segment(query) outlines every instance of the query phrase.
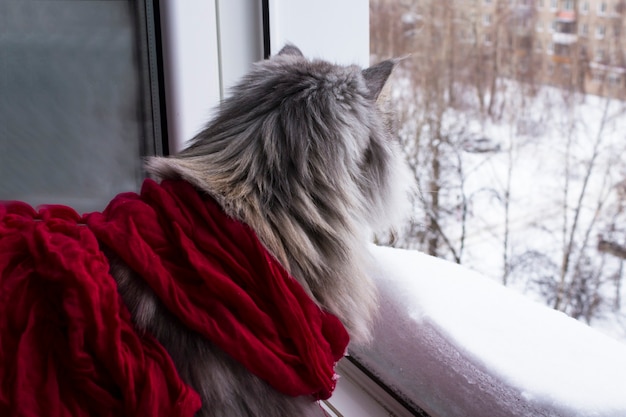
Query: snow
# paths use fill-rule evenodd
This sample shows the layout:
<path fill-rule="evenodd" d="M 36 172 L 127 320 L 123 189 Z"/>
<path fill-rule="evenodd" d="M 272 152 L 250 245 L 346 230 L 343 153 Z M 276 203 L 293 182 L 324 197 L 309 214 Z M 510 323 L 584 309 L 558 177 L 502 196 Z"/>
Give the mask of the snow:
<path fill-rule="evenodd" d="M 459 265 L 414 251 L 372 246 L 372 254 L 377 265 L 374 277 L 381 294 L 381 316 L 374 329 L 374 343 L 366 348 L 352 347 L 351 352 L 385 382 L 434 416 L 619 416 L 626 416 L 626 344 L 621 343 L 572 318 L 533 301 L 479 274 Z"/>
<path fill-rule="evenodd" d="M 565 286 L 587 297 L 582 303 L 587 310 L 581 314 L 576 303 L 560 306 L 563 310 L 584 320 L 608 335 L 626 341 L 626 302 L 626 285 L 621 285 L 624 261 L 596 250 L 598 238 L 617 225 L 619 230 L 611 233 L 611 239 L 619 239 L 621 231 L 616 212 L 618 203 L 615 185 L 624 178 L 626 162 L 626 109 L 623 102 L 590 95 L 571 95 L 552 87 L 541 87 L 533 98 L 525 95 L 518 84 L 502 80 L 496 109 L 501 109 L 500 102 L 507 104 L 499 117 L 488 117 L 478 113 L 469 94 L 465 93 L 461 98 L 467 105 L 447 109 L 442 119 L 443 130 L 451 143 L 446 150 L 449 160 L 441 184 L 439 223 L 444 233 L 460 255 L 461 263 L 499 282 L 506 278 L 508 287 L 553 307 L 559 286 L 567 240 L 572 233 L 576 207 L 585 182 L 585 176 L 597 142 L 597 153 L 581 204 L 580 215 L 573 233 L 574 239 Z M 400 136 L 409 142 L 416 137 L 417 121 L 426 117 L 410 95 L 415 93 L 407 78 L 400 77 L 392 97 L 404 107 L 407 121 L 401 127 Z M 428 161 L 417 161 L 417 174 L 422 190 L 428 190 L 431 175 Z M 415 217 L 425 232 L 428 224 L 423 206 L 418 204 Z M 401 244 L 406 247 L 419 248 L 419 236 L 411 236 L 412 228 Z M 505 250 L 505 203 L 507 196 L 509 204 L 508 246 Z M 438 255 L 452 260 L 452 254 L 441 244 Z M 467 201 L 467 219 L 461 216 L 461 201 Z M 510 188 L 506 192 L 510 174 Z"/>
<path fill-rule="evenodd" d="M 510 248 L 509 257 L 512 269 L 509 283 L 519 291 L 546 302 L 545 295 L 537 284 L 543 279 L 542 286 L 549 282 L 541 277 L 538 256 L 526 257 L 531 254 L 540 254 L 550 269 L 544 276 L 558 276 L 558 269 L 563 256 L 563 209 L 567 129 L 571 116 L 576 120 L 569 160 L 570 170 L 567 219 L 567 234 L 571 229 L 573 211 L 582 188 L 584 177 L 600 127 L 605 101 L 599 97 L 589 96 L 568 111 L 555 90 L 545 89 L 543 101 L 536 102 L 525 119 L 533 127 L 530 134 L 523 135 L 512 133 L 508 123 L 491 124 L 481 127 L 482 134 L 501 142 L 503 150 L 508 148 L 510 139 L 514 143 L 510 209 Z M 619 320 L 626 311 L 613 311 L 611 304 L 615 297 L 615 288 L 608 276 L 619 273 L 621 261 L 615 258 L 602 259 L 602 255 L 592 249 L 595 244 L 593 238 L 583 250 L 585 231 L 590 227 L 592 236 L 601 235 L 604 226 L 610 219 L 614 195 L 611 186 L 623 176 L 624 156 L 624 134 L 626 123 L 621 103 L 614 101 L 608 109 L 608 123 L 604 127 L 595 167 L 587 188 L 576 236 L 577 250 L 592 258 L 595 270 L 601 271 L 603 278 L 598 292 L 604 301 L 592 319 L 592 325 L 612 336 L 626 340 L 626 332 Z M 496 190 L 501 196 L 507 176 L 508 160 L 506 151 L 487 156 L 469 154 L 464 156 L 468 177 L 465 184 L 467 194 L 474 196 L 471 207 L 475 221 L 468 223 L 464 264 L 497 279 L 502 276 L 502 243 L 504 215 L 501 202 L 488 193 L 481 193 L 476 190 L 487 189 Z M 594 220 L 595 211 L 601 203 L 603 208 L 598 221 Z"/>

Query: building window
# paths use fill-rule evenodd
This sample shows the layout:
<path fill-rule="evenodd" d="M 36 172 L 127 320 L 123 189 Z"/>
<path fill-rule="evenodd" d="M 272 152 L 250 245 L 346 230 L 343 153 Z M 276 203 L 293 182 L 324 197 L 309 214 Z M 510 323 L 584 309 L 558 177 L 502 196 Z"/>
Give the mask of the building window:
<path fill-rule="evenodd" d="M 550 41 L 547 46 L 546 53 L 549 55 L 553 55 L 554 53 L 554 43 L 551 41 Z"/>
<path fill-rule="evenodd" d="M 586 23 L 582 23 L 580 26 L 580 31 L 579 29 L 580 35 L 581 36 L 588 36 L 588 24 Z"/>
<path fill-rule="evenodd" d="M 607 10 L 607 3 L 605 2 L 600 2 L 598 5 L 598 14 L 602 15 L 606 14 Z"/>
<path fill-rule="evenodd" d="M 604 77 L 601 75 L 603 74 L 598 71 L 594 71 L 592 74 L 592 81 L 595 83 L 601 83 L 604 81 Z"/>
<path fill-rule="evenodd" d="M 539 9 L 544 7 L 544 1 L 542 0 L 537 0 L 536 3 L 536 7 Z"/>
<path fill-rule="evenodd" d="M 486 14 L 484 15 L 483 16 L 483 23 L 486 27 L 487 26 L 491 25 L 491 14 Z"/>
<path fill-rule="evenodd" d="M 557 32 L 558 30 L 558 21 L 554 20 L 553 20 L 551 24 L 550 29 L 553 32 Z"/>
<path fill-rule="evenodd" d="M 486 33 L 484 36 L 484 43 L 487 44 L 491 44 L 492 40 L 491 34 L 490 33 Z"/>
<path fill-rule="evenodd" d="M 605 36 L 606 29 L 604 25 L 597 25 L 596 28 L 596 38 L 601 39 L 603 39 Z"/>
<path fill-rule="evenodd" d="M 610 59 L 610 63 L 615 65 L 618 66 L 622 66 L 621 64 L 623 63 L 622 58 L 621 60 L 622 55 L 618 48 L 617 50 L 617 48 L 611 50 Z"/>
<path fill-rule="evenodd" d="M 560 68 L 561 70 L 561 74 L 559 74 L 563 77 L 569 78 L 571 76 L 571 72 L 572 70 L 571 65 L 566 65 L 568 64 L 564 65 Z"/>
<path fill-rule="evenodd" d="M 539 21 L 538 21 L 535 26 L 535 30 L 539 32 L 542 32 L 543 30 L 543 22 Z"/>
<path fill-rule="evenodd" d="M 564 3 L 564 9 L 567 10 L 573 10 L 574 8 L 574 1 L 572 0 L 566 0 Z"/>
<path fill-rule="evenodd" d="M 556 10 L 558 7 L 558 0 L 551 0 L 550 3 L 550 7 L 552 10 Z"/>
<path fill-rule="evenodd" d="M 613 86 L 619 86 L 622 84 L 621 81 L 622 78 L 620 74 L 613 73 L 609 73 L 607 79 L 608 77 L 608 83 Z"/>
<path fill-rule="evenodd" d="M 589 9 L 589 2 L 587 1 L 583 1 L 582 3 L 581 1 L 580 11 L 585 14 L 588 13 Z"/>
<path fill-rule="evenodd" d="M 565 57 L 570 55 L 570 46 L 564 44 L 557 43 L 553 44 L 554 51 L 554 55 L 560 56 L 564 56 Z"/>
<path fill-rule="evenodd" d="M 604 61 L 605 57 L 605 53 L 604 49 L 600 48 L 601 49 L 596 50 L 595 57 L 595 61 L 600 62 Z"/>

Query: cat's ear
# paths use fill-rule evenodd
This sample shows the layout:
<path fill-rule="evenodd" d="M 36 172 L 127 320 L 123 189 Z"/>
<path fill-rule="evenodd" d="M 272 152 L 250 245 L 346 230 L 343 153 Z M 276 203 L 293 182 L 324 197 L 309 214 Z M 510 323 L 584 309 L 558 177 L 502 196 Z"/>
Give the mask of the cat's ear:
<path fill-rule="evenodd" d="M 362 74 L 365 80 L 369 93 L 368 98 L 375 101 L 380 94 L 386 82 L 397 63 L 399 60 L 390 59 L 381 62 L 373 66 L 363 70 Z"/>
<path fill-rule="evenodd" d="M 294 45 L 290 44 L 286 44 L 278 53 L 277 55 L 285 55 L 298 56 L 302 57 L 304 56 L 300 50 L 299 48 Z"/>

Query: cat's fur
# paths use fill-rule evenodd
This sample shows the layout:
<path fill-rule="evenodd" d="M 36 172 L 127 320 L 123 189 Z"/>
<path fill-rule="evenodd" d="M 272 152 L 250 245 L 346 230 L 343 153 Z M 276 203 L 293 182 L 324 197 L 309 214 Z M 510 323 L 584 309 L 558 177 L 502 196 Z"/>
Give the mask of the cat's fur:
<path fill-rule="evenodd" d="M 386 61 L 363 71 L 355 66 L 343 67 L 319 60 L 307 61 L 296 47 L 288 45 L 277 56 L 256 64 L 222 104 L 216 117 L 181 153 L 165 158 L 150 158 L 147 170 L 158 179 L 182 178 L 214 197 L 229 215 L 243 221 L 255 230 L 260 240 L 306 290 L 319 305 L 338 316 L 347 328 L 353 341 L 362 342 L 368 340 L 370 323 L 377 305 L 375 290 L 368 276 L 368 240 L 374 231 L 384 229 L 406 211 L 408 176 L 404 176 L 404 166 L 376 101 L 395 63 Z M 183 379 L 201 394 L 203 405 L 200 416 L 232 417 L 255 416 L 269 417 L 304 416 L 315 411 L 312 398 L 291 398 L 275 391 L 209 342 L 183 326 L 163 307 L 143 281 L 111 254 L 111 271 L 118 281 L 120 294 L 131 311 L 136 326 L 155 335 L 170 353 Z"/>

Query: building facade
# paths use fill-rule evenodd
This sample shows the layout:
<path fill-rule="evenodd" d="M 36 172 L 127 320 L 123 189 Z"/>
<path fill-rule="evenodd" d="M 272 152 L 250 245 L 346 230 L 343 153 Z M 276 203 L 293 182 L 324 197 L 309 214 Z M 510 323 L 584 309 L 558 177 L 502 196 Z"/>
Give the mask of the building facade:
<path fill-rule="evenodd" d="M 587 93 L 626 99 L 626 1 L 622 0 L 473 0 L 463 3 L 473 11 L 472 15 L 482 23 L 482 41 L 486 44 L 493 43 L 496 36 L 510 39 L 508 44 L 500 42 L 500 47 L 509 48 L 509 54 L 500 53 L 505 60 L 503 67 L 514 63 L 522 67 L 509 68 L 508 72 L 526 73 L 531 72 L 534 80 Z M 511 60 L 511 56 L 522 57 Z"/>

